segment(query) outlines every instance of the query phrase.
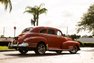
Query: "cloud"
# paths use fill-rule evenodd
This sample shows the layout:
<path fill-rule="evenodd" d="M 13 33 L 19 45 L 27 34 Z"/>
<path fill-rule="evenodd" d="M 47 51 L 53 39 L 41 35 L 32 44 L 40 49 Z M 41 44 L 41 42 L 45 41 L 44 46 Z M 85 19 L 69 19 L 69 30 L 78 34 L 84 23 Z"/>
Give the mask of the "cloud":
<path fill-rule="evenodd" d="M 94 0 L 36 0 L 38 1 L 34 0 L 12 0 L 13 4 L 12 2 L 13 6 L 13 9 L 11 13 L 5 12 L 4 8 L 1 5 L 0 12 L 0 31 L 2 31 L 2 28 L 5 27 L 6 29 L 6 36 L 13 36 L 13 26 L 17 26 L 17 36 L 20 32 L 21 34 L 21 32 L 24 28 L 32 26 L 31 25 L 30 20 L 32 17 L 32 15 L 27 13 L 22 13 L 24 12 L 26 7 L 28 6 L 41 5 L 39 4 L 43 3 L 45 4 L 44 8 L 45 6 L 48 10 L 48 11 L 46 15 L 45 14 L 41 15 L 39 21 L 40 21 L 39 24 L 41 26 L 49 26 L 56 27 L 62 29 L 62 31 L 66 32 L 66 26 L 70 27 L 69 28 L 69 33 L 73 33 L 73 31 L 72 31 L 73 29 L 75 34 L 75 26 L 80 19 L 80 18 L 83 14 L 83 13 L 87 11 L 88 7 L 93 3 L 94 3 Z M 1 35 L 3 33 L 1 32 L 0 32 Z M 11 35 L 10 33 L 11 31 Z"/>

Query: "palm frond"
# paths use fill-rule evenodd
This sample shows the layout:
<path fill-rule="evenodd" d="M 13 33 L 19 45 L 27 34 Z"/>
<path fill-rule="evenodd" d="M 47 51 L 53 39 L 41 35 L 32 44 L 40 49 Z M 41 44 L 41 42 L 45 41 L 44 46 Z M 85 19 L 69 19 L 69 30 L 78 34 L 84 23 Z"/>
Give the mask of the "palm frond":
<path fill-rule="evenodd" d="M 10 9 L 10 13 L 12 9 L 12 5 L 11 0 L 0 0 L 1 3 L 5 5 L 5 9 L 9 8 L 8 7 L 8 5 Z"/>
<path fill-rule="evenodd" d="M 47 9 L 45 8 L 43 8 L 39 10 L 39 14 L 46 13 L 47 11 Z"/>
<path fill-rule="evenodd" d="M 12 9 L 12 4 L 10 0 L 9 1 L 10 13 Z"/>

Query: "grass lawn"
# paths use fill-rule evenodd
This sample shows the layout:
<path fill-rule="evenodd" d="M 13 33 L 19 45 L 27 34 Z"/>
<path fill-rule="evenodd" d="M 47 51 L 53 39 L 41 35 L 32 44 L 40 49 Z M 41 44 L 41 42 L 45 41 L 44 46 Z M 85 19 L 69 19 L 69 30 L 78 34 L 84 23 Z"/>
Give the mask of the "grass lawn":
<path fill-rule="evenodd" d="M 0 46 L 0 50 L 2 51 L 3 50 L 11 50 L 13 49 L 8 49 L 8 47 L 6 46 Z"/>

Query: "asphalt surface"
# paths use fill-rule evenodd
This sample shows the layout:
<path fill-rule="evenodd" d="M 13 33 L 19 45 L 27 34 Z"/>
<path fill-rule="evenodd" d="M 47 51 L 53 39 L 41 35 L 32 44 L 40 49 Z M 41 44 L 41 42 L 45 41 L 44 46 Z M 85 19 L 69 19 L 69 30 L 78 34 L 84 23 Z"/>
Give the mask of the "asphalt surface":
<path fill-rule="evenodd" d="M 69 52 L 63 51 L 62 54 L 56 54 L 55 52 L 51 52 L 47 51 L 45 55 L 37 55 L 32 51 L 28 52 L 26 55 L 22 55 L 17 51 L 8 51 L 0 52 L 0 63 L 94 63 L 94 48 L 81 48 L 81 50 L 76 54 L 70 54 Z"/>

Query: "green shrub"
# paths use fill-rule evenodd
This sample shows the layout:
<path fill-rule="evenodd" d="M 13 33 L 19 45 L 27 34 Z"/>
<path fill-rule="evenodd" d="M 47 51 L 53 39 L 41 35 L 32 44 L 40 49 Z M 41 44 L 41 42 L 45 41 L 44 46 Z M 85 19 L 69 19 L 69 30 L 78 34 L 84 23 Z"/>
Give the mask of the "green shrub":
<path fill-rule="evenodd" d="M 8 46 L 8 45 L 10 41 L 2 41 L 1 43 L 0 41 L 0 46 Z"/>
<path fill-rule="evenodd" d="M 84 47 L 94 47 L 94 43 L 83 43 L 84 45 Z"/>
<path fill-rule="evenodd" d="M 79 42 L 82 48 L 83 47 L 94 47 L 94 43 L 86 42 Z"/>

